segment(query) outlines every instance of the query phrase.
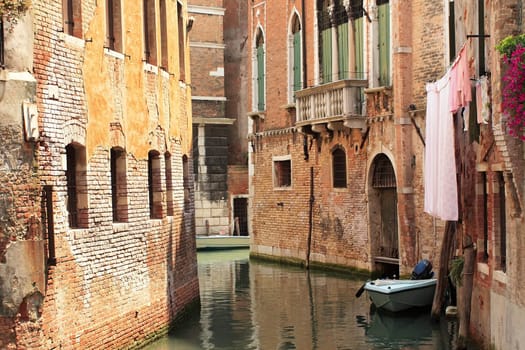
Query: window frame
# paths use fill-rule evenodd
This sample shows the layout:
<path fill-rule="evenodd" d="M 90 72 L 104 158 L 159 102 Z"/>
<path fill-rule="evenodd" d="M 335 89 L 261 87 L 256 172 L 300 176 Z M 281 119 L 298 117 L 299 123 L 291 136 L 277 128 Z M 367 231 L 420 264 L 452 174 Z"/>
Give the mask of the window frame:
<path fill-rule="evenodd" d="M 265 51 L 265 41 L 264 34 L 261 28 L 258 28 L 256 36 L 255 45 L 255 87 L 256 85 L 255 94 L 256 102 L 255 106 L 257 111 L 265 111 L 266 107 L 265 75 L 266 71 L 265 62 L 266 58 Z"/>
<path fill-rule="evenodd" d="M 172 157 L 169 151 L 164 153 L 165 171 L 166 195 L 166 216 L 174 216 L 174 210 L 173 191 L 174 189 L 173 184 L 173 180 Z"/>
<path fill-rule="evenodd" d="M 390 14 L 390 7 L 389 0 L 377 0 L 378 22 L 378 60 L 378 74 L 379 72 L 378 80 L 380 86 L 391 86 L 391 64 L 390 60 L 391 52 L 391 30 L 390 25 L 391 21 Z"/>
<path fill-rule="evenodd" d="M 111 186 L 112 207 L 113 221 L 115 223 L 123 223 L 128 221 L 127 189 L 127 177 L 126 154 L 125 150 L 120 147 L 112 147 L 110 150 L 110 164 Z"/>
<path fill-rule="evenodd" d="M 290 155 L 283 156 L 276 156 L 272 158 L 272 181 L 274 189 L 291 189 L 293 184 L 292 177 L 292 161 Z"/>
<path fill-rule="evenodd" d="M 4 22 L 2 18 L 0 18 L 0 69 L 4 69 L 5 67 L 5 53 L 4 38 L 5 40 L 4 31 Z"/>
<path fill-rule="evenodd" d="M 155 150 L 150 150 L 148 153 L 148 192 L 149 214 L 150 219 L 162 219 L 163 217 L 162 190 L 161 173 L 161 168 L 160 153 Z"/>
<path fill-rule="evenodd" d="M 157 59 L 156 16 L 155 0 L 143 0 L 143 27 L 144 61 L 149 64 L 156 66 L 157 64 Z"/>
<path fill-rule="evenodd" d="M 288 103 L 295 103 L 295 93 L 303 88 L 303 81 L 302 61 L 303 59 L 302 26 L 299 14 L 295 11 L 291 17 L 290 22 L 288 43 L 289 42 L 288 48 L 289 66 L 289 74 L 288 78 L 289 80 Z"/>
<path fill-rule="evenodd" d="M 183 82 L 187 81 L 186 80 L 186 64 L 185 49 L 186 45 L 185 34 L 185 23 L 183 13 L 183 7 L 181 3 L 177 0 L 177 12 L 178 34 L 178 39 L 179 61 L 179 80 Z"/>
<path fill-rule="evenodd" d="M 76 143 L 71 143 L 65 146 L 66 160 L 66 167 L 65 171 L 67 200 L 66 201 L 66 206 L 68 213 L 68 227 L 72 229 L 88 228 L 88 190 L 86 173 L 87 171 L 85 147 Z"/>
<path fill-rule="evenodd" d="M 121 0 L 106 0 L 106 48 L 113 51 L 121 53 L 123 52 L 123 48 L 122 25 L 122 4 Z"/>
<path fill-rule="evenodd" d="M 78 38 L 83 38 L 82 29 L 82 0 L 62 0 L 62 12 L 63 28 L 63 32 L 68 35 L 74 36 Z"/>
<path fill-rule="evenodd" d="M 332 184 L 333 188 L 338 189 L 343 189 L 347 188 L 348 184 L 348 175 L 347 168 L 346 151 L 341 147 L 337 147 L 331 152 L 332 174 Z"/>

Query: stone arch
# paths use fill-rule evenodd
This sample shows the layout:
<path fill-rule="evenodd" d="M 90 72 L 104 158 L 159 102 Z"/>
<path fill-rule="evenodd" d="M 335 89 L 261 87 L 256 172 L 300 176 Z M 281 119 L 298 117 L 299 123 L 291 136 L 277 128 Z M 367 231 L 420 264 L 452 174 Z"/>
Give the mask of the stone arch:
<path fill-rule="evenodd" d="M 376 272 L 390 276 L 394 275 L 399 276 L 399 239 L 398 224 L 397 201 L 397 180 L 394 167 L 390 157 L 383 153 L 378 153 L 374 158 L 369 169 L 368 182 L 368 197 L 370 232 L 370 249 L 372 260 L 372 269 Z"/>

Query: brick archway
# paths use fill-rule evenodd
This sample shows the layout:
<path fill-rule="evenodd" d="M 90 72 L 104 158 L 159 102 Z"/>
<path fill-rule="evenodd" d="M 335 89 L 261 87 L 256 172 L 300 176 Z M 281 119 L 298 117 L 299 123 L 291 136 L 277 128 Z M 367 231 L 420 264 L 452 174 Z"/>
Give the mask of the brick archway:
<path fill-rule="evenodd" d="M 398 226 L 396 177 L 392 163 L 388 157 L 384 154 L 378 154 L 374 159 L 371 166 L 368 195 L 369 199 L 370 249 L 372 260 L 371 262 L 373 271 L 390 276 L 394 275 L 399 276 L 399 241 Z"/>

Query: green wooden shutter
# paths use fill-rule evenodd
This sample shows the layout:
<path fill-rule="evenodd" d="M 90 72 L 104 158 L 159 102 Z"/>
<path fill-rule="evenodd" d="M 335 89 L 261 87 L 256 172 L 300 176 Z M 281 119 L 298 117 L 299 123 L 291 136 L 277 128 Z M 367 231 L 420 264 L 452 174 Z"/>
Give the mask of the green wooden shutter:
<path fill-rule="evenodd" d="M 257 102 L 258 111 L 262 111 L 265 109 L 264 78 L 264 49 L 262 44 L 257 49 L 257 94 L 258 100 L 257 98 L 258 104 Z"/>
<path fill-rule="evenodd" d="M 338 37 L 338 57 L 339 75 L 339 79 L 347 79 L 349 75 L 348 58 L 348 22 L 341 24 L 337 27 Z"/>
<path fill-rule="evenodd" d="M 389 2 L 378 6 L 379 22 L 379 75 L 380 85 L 385 86 L 391 85 L 390 84 L 390 27 L 389 6 Z"/>
<path fill-rule="evenodd" d="M 331 38 L 332 36 L 331 31 L 331 27 L 322 31 L 322 69 L 323 69 L 322 73 L 323 83 L 327 83 L 332 81 L 332 42 Z"/>
<path fill-rule="evenodd" d="M 354 32 L 355 54 L 355 67 L 356 77 L 360 79 L 365 79 L 364 72 L 364 53 L 363 30 L 363 17 L 354 20 L 354 28 L 355 28 Z"/>
<path fill-rule="evenodd" d="M 301 32 L 294 33 L 293 42 L 293 91 L 301 90 Z"/>

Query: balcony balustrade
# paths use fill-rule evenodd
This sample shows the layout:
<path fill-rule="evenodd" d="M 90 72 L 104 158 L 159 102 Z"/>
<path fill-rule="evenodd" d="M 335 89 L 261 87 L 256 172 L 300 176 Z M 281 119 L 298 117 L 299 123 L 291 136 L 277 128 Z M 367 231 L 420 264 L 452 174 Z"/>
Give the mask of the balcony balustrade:
<path fill-rule="evenodd" d="M 324 133 L 327 129 L 332 130 L 339 130 L 344 127 L 361 129 L 364 132 L 367 128 L 366 117 L 363 110 L 364 100 L 364 90 L 368 85 L 367 80 L 346 79 L 301 90 L 296 92 L 296 102 L 297 106 L 296 125 L 302 132 L 309 132 Z"/>

